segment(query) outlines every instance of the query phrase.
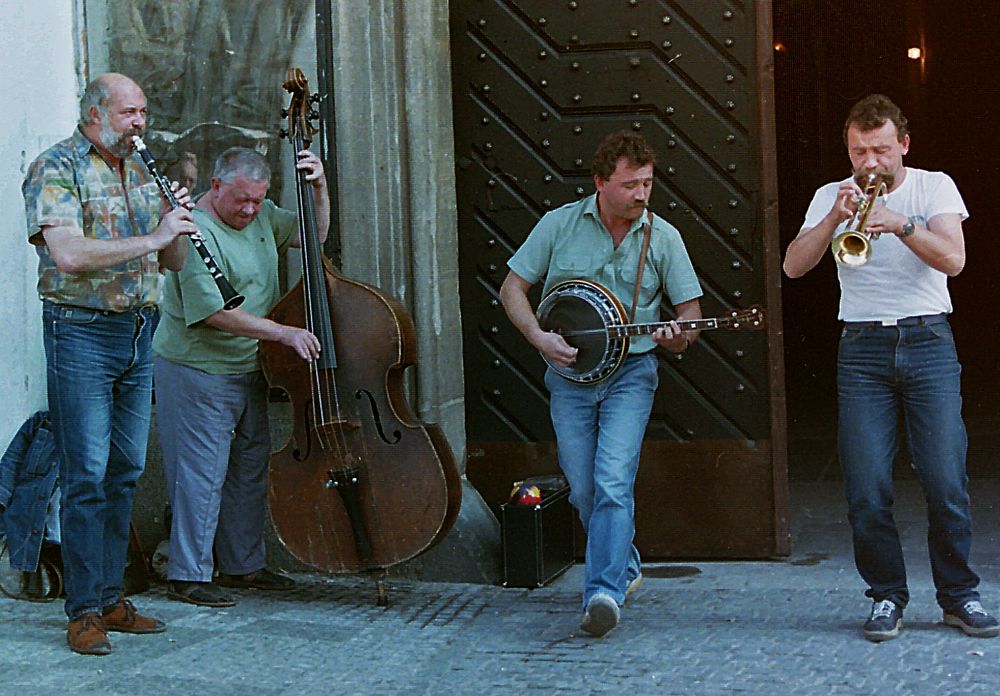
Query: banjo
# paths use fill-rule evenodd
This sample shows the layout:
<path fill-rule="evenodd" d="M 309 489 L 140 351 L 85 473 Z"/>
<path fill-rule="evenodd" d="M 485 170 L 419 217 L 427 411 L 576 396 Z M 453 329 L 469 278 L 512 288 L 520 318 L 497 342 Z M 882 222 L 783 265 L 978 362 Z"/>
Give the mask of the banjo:
<path fill-rule="evenodd" d="M 572 365 L 563 366 L 542 355 L 543 360 L 559 375 L 573 382 L 584 384 L 598 383 L 612 375 L 622 363 L 628 354 L 631 336 L 649 335 L 670 322 L 628 323 L 628 315 L 619 300 L 605 287 L 595 282 L 583 280 L 568 280 L 553 286 L 540 303 L 536 315 L 542 330 L 560 334 L 570 346 L 578 349 L 576 361 Z M 726 328 L 732 330 L 763 328 L 764 314 L 762 307 L 755 306 L 745 309 L 732 309 L 724 317 L 676 321 L 682 330 Z"/>

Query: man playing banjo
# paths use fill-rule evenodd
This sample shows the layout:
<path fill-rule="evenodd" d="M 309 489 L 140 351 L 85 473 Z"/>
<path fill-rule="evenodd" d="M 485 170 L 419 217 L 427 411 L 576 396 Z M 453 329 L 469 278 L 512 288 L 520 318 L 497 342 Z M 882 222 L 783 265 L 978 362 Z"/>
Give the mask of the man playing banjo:
<path fill-rule="evenodd" d="M 608 135 L 595 154 L 592 167 L 596 193 L 545 214 L 507 264 L 510 269 L 499 294 L 509 319 L 549 363 L 569 368 L 578 360 L 578 352 L 558 333 L 542 329 L 527 298 L 527 289 L 543 278 L 545 293 L 563 281 L 579 279 L 609 291 L 619 306 L 631 309 L 628 322 L 658 322 L 664 292 L 675 308 L 678 321 L 701 319 L 701 288 L 678 230 L 646 209 L 652 189 L 655 155 L 642 137 L 626 130 Z M 627 357 L 608 375 L 587 383 L 563 377 L 550 367 L 545 373 L 560 465 L 571 487 L 570 498 L 588 535 L 581 629 L 595 636 L 602 636 L 617 626 L 623 601 L 641 584 L 640 557 L 634 546 L 634 486 L 641 446 L 658 381 L 657 360 L 653 350 L 657 344 L 672 353 L 683 353 L 697 338 L 697 330 L 683 331 L 675 320 L 630 341 Z"/>

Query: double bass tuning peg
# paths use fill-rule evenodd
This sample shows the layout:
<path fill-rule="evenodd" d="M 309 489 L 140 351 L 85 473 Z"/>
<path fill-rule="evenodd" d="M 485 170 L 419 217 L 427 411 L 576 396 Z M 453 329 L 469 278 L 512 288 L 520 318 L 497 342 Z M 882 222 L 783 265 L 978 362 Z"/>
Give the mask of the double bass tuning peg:
<path fill-rule="evenodd" d="M 287 129 L 282 128 L 281 130 L 280 128 L 278 132 L 279 138 L 285 139 L 284 138 L 288 137 L 289 133 Z"/>
<path fill-rule="evenodd" d="M 314 93 L 310 95 L 309 99 L 310 103 L 318 103 L 321 99 L 319 93 Z"/>
<path fill-rule="evenodd" d="M 283 118 L 287 118 L 289 114 L 288 110 L 284 108 L 283 107 L 280 111 L 280 117 Z"/>

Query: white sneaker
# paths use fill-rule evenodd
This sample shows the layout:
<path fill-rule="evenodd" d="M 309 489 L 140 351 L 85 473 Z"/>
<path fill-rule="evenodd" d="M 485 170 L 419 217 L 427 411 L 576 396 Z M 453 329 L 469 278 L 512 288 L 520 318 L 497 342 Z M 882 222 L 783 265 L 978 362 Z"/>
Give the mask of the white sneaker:
<path fill-rule="evenodd" d="M 591 597 L 587 605 L 586 611 L 581 623 L 581 629 L 597 637 L 605 635 L 617 626 L 620 618 L 620 612 L 617 602 L 609 595 L 602 593 L 597 593 Z"/>
<path fill-rule="evenodd" d="M 643 576 L 641 572 L 634 578 L 628 582 L 625 594 L 626 599 L 640 589 L 643 582 Z"/>

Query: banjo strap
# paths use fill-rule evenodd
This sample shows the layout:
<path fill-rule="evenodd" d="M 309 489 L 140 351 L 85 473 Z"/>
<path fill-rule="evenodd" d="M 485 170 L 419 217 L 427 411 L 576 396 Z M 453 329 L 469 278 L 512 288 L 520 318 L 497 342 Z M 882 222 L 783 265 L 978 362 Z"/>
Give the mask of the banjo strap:
<path fill-rule="evenodd" d="M 651 210 L 647 210 L 647 221 L 645 225 L 644 238 L 638 262 L 632 307 L 629 316 L 629 322 L 633 324 L 638 302 L 645 263 L 645 261 L 651 238 L 651 229 L 653 214 Z"/>

